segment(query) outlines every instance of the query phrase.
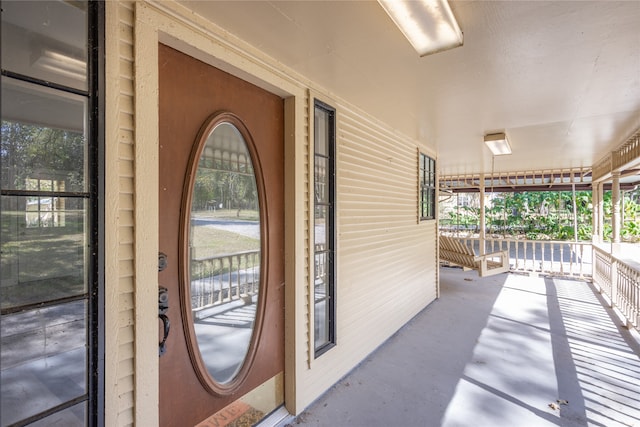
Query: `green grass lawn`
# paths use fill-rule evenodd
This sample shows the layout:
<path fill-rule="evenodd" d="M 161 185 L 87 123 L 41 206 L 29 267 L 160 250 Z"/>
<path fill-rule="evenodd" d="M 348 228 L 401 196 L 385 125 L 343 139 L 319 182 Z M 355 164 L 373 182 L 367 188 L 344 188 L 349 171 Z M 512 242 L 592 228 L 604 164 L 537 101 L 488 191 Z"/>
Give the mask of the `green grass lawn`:
<path fill-rule="evenodd" d="M 4 309 L 21 305 L 37 303 L 49 300 L 85 294 L 85 266 L 87 245 L 85 239 L 82 213 L 71 211 L 65 212 L 65 227 L 26 227 L 24 219 L 26 213 L 18 211 L 2 211 L 2 227 L 0 247 L 2 251 L 0 270 L 0 306 Z"/>
<path fill-rule="evenodd" d="M 223 255 L 227 255 L 245 251 L 260 250 L 260 240 L 235 233 L 226 231 L 212 227 L 206 226 L 195 226 L 192 231 L 193 240 L 192 245 L 192 257 L 197 259 L 217 257 Z"/>

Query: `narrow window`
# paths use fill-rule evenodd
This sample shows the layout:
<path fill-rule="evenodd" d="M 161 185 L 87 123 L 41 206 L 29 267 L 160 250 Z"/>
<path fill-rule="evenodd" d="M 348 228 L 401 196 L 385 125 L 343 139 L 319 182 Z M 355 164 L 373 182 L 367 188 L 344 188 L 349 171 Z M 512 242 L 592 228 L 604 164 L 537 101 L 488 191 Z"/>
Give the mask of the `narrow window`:
<path fill-rule="evenodd" d="M 335 189 L 335 110 L 329 106 L 316 100 L 314 111 L 314 225 L 314 297 L 314 345 L 316 357 L 320 355 L 335 345 L 335 202 L 336 198 Z"/>
<path fill-rule="evenodd" d="M 0 322 L 2 326 L 0 348 L 0 425 L 100 425 L 103 421 L 103 336 L 102 211 L 103 187 L 102 172 L 103 122 L 97 96 L 102 74 L 103 30 L 104 12 L 102 2 L 66 1 L 26 2 L 2 2 L 1 41 L 0 238 Z"/>
<path fill-rule="evenodd" d="M 419 199 L 420 203 L 419 209 L 420 215 L 420 220 L 428 220 L 435 219 L 435 202 L 436 180 L 436 171 L 435 160 L 428 156 L 420 152 L 419 158 L 420 166 L 420 189 L 419 187 L 420 195 Z"/>

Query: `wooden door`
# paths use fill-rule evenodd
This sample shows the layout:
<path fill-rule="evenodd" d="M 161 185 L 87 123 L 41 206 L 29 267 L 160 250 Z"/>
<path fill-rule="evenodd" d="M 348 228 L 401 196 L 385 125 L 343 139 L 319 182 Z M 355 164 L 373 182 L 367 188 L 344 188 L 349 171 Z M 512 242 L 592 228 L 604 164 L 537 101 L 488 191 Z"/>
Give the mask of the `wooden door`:
<path fill-rule="evenodd" d="M 249 413 L 258 418 L 283 403 L 282 379 L 284 363 L 284 256 L 283 99 L 249 83 L 164 45 L 159 45 L 159 250 L 167 256 L 166 268 L 159 272 L 159 284 L 167 289 L 170 328 L 164 353 L 160 357 L 160 418 L 162 426 L 225 425 Z M 207 358 L 207 348 L 198 348 L 194 333 L 194 315 L 190 303 L 193 297 L 190 258 L 195 259 L 189 247 L 189 228 L 196 220 L 188 214 L 190 191 L 201 183 L 194 182 L 194 168 L 200 163 L 205 164 L 204 151 L 197 148 L 203 132 L 215 124 L 229 122 L 241 132 L 249 147 L 252 166 L 259 189 L 260 272 L 256 290 L 255 317 L 247 355 L 229 381 L 220 384 L 202 367 L 202 360 Z M 200 203 L 196 209 L 208 210 L 203 215 L 217 215 L 226 209 L 229 214 L 237 209 L 239 215 L 243 206 L 224 193 L 226 184 L 215 184 L 209 190 L 213 192 L 206 204 Z M 235 154 L 219 154 L 224 164 L 243 172 L 247 169 Z M 239 285 L 223 295 L 217 295 L 221 300 L 243 292 Z M 268 396 L 245 400 L 257 388 Z M 253 401 L 269 401 L 265 407 L 256 408 Z M 223 277 L 225 273 L 218 272 L 216 278 Z M 229 275 L 229 284 L 236 280 Z M 217 305 L 204 303 L 206 307 Z"/>

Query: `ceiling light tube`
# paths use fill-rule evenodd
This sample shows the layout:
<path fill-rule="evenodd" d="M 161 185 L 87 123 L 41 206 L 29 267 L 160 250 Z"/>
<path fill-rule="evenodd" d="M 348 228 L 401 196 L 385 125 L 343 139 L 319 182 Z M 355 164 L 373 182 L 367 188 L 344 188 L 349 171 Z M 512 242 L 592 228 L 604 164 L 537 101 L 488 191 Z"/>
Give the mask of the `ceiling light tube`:
<path fill-rule="evenodd" d="M 463 45 L 463 34 L 451 10 L 447 0 L 377 0 L 385 10 L 421 57 Z"/>
<path fill-rule="evenodd" d="M 507 155 L 512 153 L 510 144 L 507 137 L 505 133 L 496 133 L 494 134 L 489 134 L 484 136 L 484 142 L 495 156 L 503 155 Z"/>

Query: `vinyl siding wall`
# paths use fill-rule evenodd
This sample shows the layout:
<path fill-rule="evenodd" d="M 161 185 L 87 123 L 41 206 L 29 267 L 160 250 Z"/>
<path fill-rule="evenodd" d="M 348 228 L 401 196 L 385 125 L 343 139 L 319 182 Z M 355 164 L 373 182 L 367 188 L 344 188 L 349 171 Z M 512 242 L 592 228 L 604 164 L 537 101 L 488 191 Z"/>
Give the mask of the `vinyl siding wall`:
<path fill-rule="evenodd" d="M 318 358 L 310 361 L 311 369 L 306 376 L 303 405 L 307 405 L 352 369 L 437 296 L 436 220 L 418 222 L 418 144 L 388 128 L 381 122 L 345 103 L 337 103 L 337 279 L 336 290 L 337 346 Z M 421 149 L 425 153 L 434 156 L 429 150 Z"/>
<path fill-rule="evenodd" d="M 242 70 L 286 98 L 285 184 L 286 210 L 286 325 L 285 394 L 287 410 L 298 414 L 428 304 L 437 297 L 436 221 L 418 221 L 418 152 L 436 156 L 427 146 L 404 136 L 293 71 L 173 2 L 107 2 L 107 192 L 107 296 L 106 425 L 121 426 L 134 424 L 155 425 L 157 421 L 157 324 L 155 266 L 157 220 L 150 220 L 157 191 L 157 138 L 157 83 L 157 58 L 152 55 L 159 39 L 189 53 L 200 52 Z M 313 263 L 312 134 L 313 100 L 317 98 L 336 108 L 337 130 L 337 346 L 315 359 L 313 349 L 312 272 Z"/>

